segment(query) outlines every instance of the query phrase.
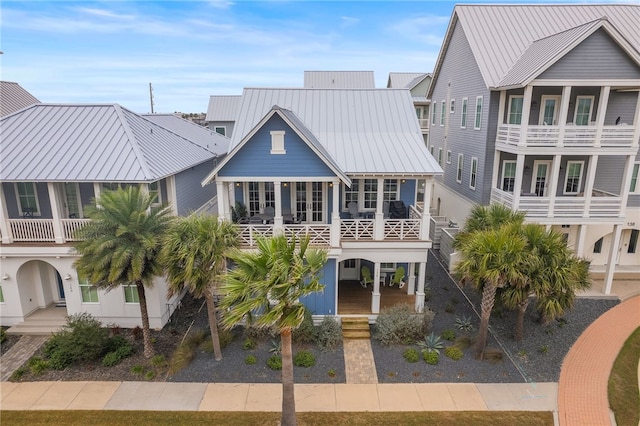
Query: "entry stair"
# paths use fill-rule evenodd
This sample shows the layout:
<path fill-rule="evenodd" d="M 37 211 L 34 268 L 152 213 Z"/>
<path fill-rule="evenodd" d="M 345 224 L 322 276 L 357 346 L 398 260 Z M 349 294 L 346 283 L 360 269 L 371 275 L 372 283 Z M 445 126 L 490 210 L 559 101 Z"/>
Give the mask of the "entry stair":
<path fill-rule="evenodd" d="M 344 315 L 341 319 L 342 323 L 342 327 L 343 339 L 370 339 L 370 335 L 369 320 L 367 316 L 350 316 L 344 317 Z"/>
<path fill-rule="evenodd" d="M 6 334 L 21 335 L 48 336 L 61 329 L 66 323 L 67 308 L 52 306 L 45 309 L 40 309 L 30 315 L 22 322 L 18 323 L 6 330 Z"/>

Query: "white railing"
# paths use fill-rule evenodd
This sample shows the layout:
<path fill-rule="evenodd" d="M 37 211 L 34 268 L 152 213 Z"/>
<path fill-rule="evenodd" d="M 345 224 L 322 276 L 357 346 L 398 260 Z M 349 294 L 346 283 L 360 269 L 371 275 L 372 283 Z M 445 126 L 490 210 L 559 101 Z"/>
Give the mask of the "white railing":
<path fill-rule="evenodd" d="M 422 217 L 422 209 L 416 208 L 415 206 L 411 205 L 409 207 L 409 219 L 421 219 Z"/>
<path fill-rule="evenodd" d="M 589 207 L 589 213 L 588 211 L 590 217 L 617 217 L 621 216 L 622 210 L 622 197 L 616 197 L 607 196 L 603 197 L 596 197 L 592 198 Z"/>
<path fill-rule="evenodd" d="M 429 127 L 429 119 L 418 119 L 419 123 L 421 129 L 428 129 Z"/>
<path fill-rule="evenodd" d="M 343 219 L 341 222 L 341 239 L 351 241 L 356 240 L 374 240 L 374 225 L 375 221 L 372 219 Z"/>
<path fill-rule="evenodd" d="M 64 239 L 66 241 L 78 241 L 79 239 L 77 236 L 77 231 L 90 221 L 90 219 L 63 219 L 61 220 Z"/>
<path fill-rule="evenodd" d="M 521 196 L 519 200 L 518 209 L 526 212 L 528 217 L 546 217 L 548 216 L 550 201 L 550 197 L 526 196 Z"/>
<path fill-rule="evenodd" d="M 250 224 L 239 224 L 237 226 L 239 230 L 238 239 L 239 237 L 239 247 L 251 247 L 255 246 L 257 238 L 268 237 L 273 236 L 273 225 L 264 225 L 260 224 L 256 225 Z"/>
<path fill-rule="evenodd" d="M 497 142 L 515 146 L 548 147 L 562 146 L 573 147 L 592 147 L 596 146 L 611 147 L 631 147 L 636 143 L 633 138 L 635 131 L 635 126 L 602 126 L 600 138 L 597 137 L 599 128 L 595 126 L 577 126 L 569 125 L 565 126 L 563 139 L 559 140 L 560 132 L 559 126 L 530 125 L 526 127 L 525 141 L 521 141 L 522 133 L 522 125 L 498 125 Z"/>
<path fill-rule="evenodd" d="M 55 242 L 55 237 L 53 223 L 53 219 L 8 219 L 9 228 L 13 241 L 20 242 Z"/>
<path fill-rule="evenodd" d="M 295 237 L 299 240 L 307 235 L 310 237 L 310 245 L 317 246 L 330 246 L 331 242 L 331 224 L 302 224 L 300 225 L 285 225 L 284 230 L 285 234 L 288 238 Z"/>
<path fill-rule="evenodd" d="M 410 240 L 420 240 L 421 219 L 384 219 L 384 240 L 399 240 L 403 241 Z"/>

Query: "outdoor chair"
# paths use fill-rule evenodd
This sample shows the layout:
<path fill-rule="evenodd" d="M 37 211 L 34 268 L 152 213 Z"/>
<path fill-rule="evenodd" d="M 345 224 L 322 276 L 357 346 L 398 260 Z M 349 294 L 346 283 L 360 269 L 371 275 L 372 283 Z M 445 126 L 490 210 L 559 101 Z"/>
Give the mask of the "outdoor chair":
<path fill-rule="evenodd" d="M 362 287 L 367 288 L 368 283 L 373 285 L 373 278 L 372 278 L 370 269 L 366 266 L 362 266 L 361 270 L 361 274 L 362 278 L 360 282 L 362 286 Z"/>
<path fill-rule="evenodd" d="M 350 202 L 348 205 L 348 210 L 350 214 L 352 219 L 358 218 L 361 216 L 359 211 L 359 207 L 357 202 Z"/>
<path fill-rule="evenodd" d="M 389 286 L 393 286 L 394 284 L 398 284 L 398 286 L 401 290 L 404 287 L 405 283 L 405 271 L 404 267 L 401 266 L 400 265 L 392 275 L 390 281 Z"/>

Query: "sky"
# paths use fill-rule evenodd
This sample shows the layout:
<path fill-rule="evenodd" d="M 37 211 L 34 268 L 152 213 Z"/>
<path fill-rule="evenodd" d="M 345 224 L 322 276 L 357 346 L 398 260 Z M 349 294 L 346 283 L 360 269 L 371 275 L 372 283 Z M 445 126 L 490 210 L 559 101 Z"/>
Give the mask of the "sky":
<path fill-rule="evenodd" d="M 375 71 L 376 87 L 385 87 L 389 72 L 432 72 L 455 2 L 445 1 L 295 1 L 277 0 L 249 1 L 74 1 L 19 1 L 3 0 L 0 4 L 0 80 L 17 82 L 41 101 L 53 103 L 117 103 L 138 113 L 151 112 L 149 85 L 153 84 L 154 112 L 206 112 L 210 95 L 241 95 L 243 87 L 302 87 L 304 70 L 358 70 Z"/>

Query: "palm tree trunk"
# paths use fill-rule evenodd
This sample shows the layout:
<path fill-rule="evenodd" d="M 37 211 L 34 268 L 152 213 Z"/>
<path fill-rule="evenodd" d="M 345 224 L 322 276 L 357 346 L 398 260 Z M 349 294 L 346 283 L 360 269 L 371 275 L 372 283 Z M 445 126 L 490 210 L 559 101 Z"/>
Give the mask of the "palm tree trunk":
<path fill-rule="evenodd" d="M 292 332 L 290 328 L 286 328 L 281 331 L 282 361 L 282 381 L 283 385 L 282 406 L 281 426 L 295 426 L 296 424 L 295 404 L 294 385 L 292 351 Z"/>
<path fill-rule="evenodd" d="M 482 296 L 481 307 L 481 320 L 479 328 L 478 338 L 475 349 L 475 358 L 479 360 L 483 359 L 483 354 L 487 338 L 490 315 L 494 305 L 497 286 L 495 283 L 487 282 L 484 287 Z"/>
<path fill-rule="evenodd" d="M 136 285 L 139 299 L 139 303 L 141 315 L 143 335 L 144 350 L 144 354 L 145 358 L 151 358 L 154 354 L 154 350 L 151 343 L 149 322 L 146 298 L 145 289 L 144 285 L 142 281 L 136 281 Z"/>
<path fill-rule="evenodd" d="M 218 361 L 222 360 L 222 356 L 220 344 L 219 332 L 217 322 L 216 309 L 215 302 L 213 296 L 212 291 L 205 291 L 205 298 L 207 305 L 207 309 L 209 324 L 213 346 L 213 349 L 215 360 Z"/>
<path fill-rule="evenodd" d="M 514 337 L 515 341 L 519 342 L 523 340 L 524 319 L 525 315 L 529 302 L 529 298 L 528 298 L 518 305 L 518 309 L 515 327 L 514 333 Z"/>

